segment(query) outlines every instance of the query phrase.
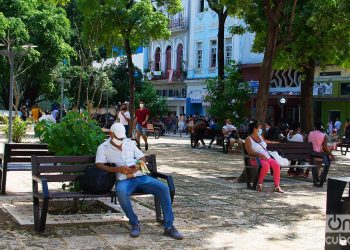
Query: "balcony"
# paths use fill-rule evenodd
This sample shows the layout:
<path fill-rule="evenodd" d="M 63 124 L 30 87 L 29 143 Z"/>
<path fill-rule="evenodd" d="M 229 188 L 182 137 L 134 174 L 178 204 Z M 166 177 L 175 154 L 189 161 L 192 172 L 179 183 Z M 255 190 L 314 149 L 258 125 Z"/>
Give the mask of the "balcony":
<path fill-rule="evenodd" d="M 169 28 L 172 32 L 181 31 L 183 31 L 188 30 L 189 24 L 188 18 L 186 17 L 180 17 L 178 18 L 174 18 L 170 19 Z"/>

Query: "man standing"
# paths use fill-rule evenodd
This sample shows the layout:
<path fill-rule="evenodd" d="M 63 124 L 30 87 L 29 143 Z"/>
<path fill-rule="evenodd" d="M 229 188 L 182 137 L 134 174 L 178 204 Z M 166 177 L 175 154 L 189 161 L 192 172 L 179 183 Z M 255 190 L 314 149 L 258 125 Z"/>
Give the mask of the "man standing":
<path fill-rule="evenodd" d="M 335 124 L 334 125 L 334 126 L 337 130 L 337 134 L 339 135 L 341 127 L 341 122 L 340 122 L 338 117 L 337 116 Z"/>
<path fill-rule="evenodd" d="M 164 235 L 179 240 L 183 239 L 183 237 L 173 225 L 174 218 L 169 190 L 167 185 L 157 179 L 143 173 L 139 167 L 135 166 L 136 161 L 139 160 L 145 161 L 144 154 L 138 149 L 133 141 L 126 138 L 125 131 L 125 127 L 119 123 L 114 123 L 110 129 L 110 138 L 98 147 L 96 155 L 96 167 L 106 171 L 116 173 L 118 180 L 115 187 L 116 194 L 120 205 L 128 218 L 131 226 L 130 237 L 138 237 L 140 234 L 140 223 L 137 216 L 133 210 L 130 197 L 134 192 L 140 192 L 154 195 L 159 198 L 164 219 Z M 113 163 L 118 167 L 111 167 L 104 164 L 107 163 Z"/>
<path fill-rule="evenodd" d="M 119 122 L 123 125 L 124 125 L 126 132 L 126 134 L 128 134 L 129 128 L 130 114 L 125 103 L 123 103 L 121 107 L 121 111 L 118 114 Z"/>
<path fill-rule="evenodd" d="M 145 150 L 148 150 L 147 133 L 147 126 L 149 118 L 150 113 L 149 109 L 145 108 L 145 105 L 143 100 L 140 100 L 139 104 L 140 106 L 140 108 L 136 110 L 135 114 L 136 118 L 134 124 L 134 128 L 136 129 L 137 133 L 137 142 L 140 147 L 141 144 L 140 137 L 142 134 L 142 137 L 145 143 Z"/>

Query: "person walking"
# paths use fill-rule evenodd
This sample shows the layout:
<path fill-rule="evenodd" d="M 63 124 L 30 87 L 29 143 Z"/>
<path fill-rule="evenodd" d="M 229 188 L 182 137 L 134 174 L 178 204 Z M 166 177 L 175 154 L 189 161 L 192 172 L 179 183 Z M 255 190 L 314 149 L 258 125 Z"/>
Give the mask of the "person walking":
<path fill-rule="evenodd" d="M 121 109 L 118 113 L 118 115 L 119 123 L 120 123 L 125 127 L 126 133 L 128 136 L 129 126 L 130 116 L 130 112 L 128 111 L 127 106 L 124 102 L 121 107 Z"/>
<path fill-rule="evenodd" d="M 145 104 L 143 100 L 140 100 L 139 104 L 140 108 L 136 110 L 135 114 L 136 118 L 134 122 L 134 127 L 136 130 L 136 139 L 139 146 L 140 147 L 141 146 L 141 142 L 140 140 L 141 134 L 145 144 L 145 148 L 146 152 L 148 150 L 147 133 L 147 126 L 149 118 L 150 112 L 145 106 Z"/>
<path fill-rule="evenodd" d="M 337 116 L 336 121 L 334 124 L 334 126 L 337 130 L 337 134 L 339 135 L 340 134 L 341 124 L 342 124 L 339 119 Z"/>
<path fill-rule="evenodd" d="M 178 120 L 178 129 L 180 136 L 181 138 L 182 136 L 182 135 L 185 125 L 185 118 L 182 113 L 181 115 L 180 113 L 180 116 Z"/>

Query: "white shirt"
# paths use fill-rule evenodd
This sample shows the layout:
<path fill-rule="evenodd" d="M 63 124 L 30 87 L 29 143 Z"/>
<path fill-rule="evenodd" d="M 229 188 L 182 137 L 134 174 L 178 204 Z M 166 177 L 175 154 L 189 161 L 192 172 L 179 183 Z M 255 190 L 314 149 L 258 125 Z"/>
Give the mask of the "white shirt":
<path fill-rule="evenodd" d="M 292 137 L 291 132 L 289 132 L 287 136 L 287 140 L 289 141 L 298 142 L 303 142 L 304 140 L 304 139 L 302 135 L 298 133 L 293 135 Z"/>
<path fill-rule="evenodd" d="M 227 125 L 223 126 L 223 130 L 226 131 L 226 136 L 230 136 L 230 135 L 232 131 L 237 130 L 235 126 L 231 124 L 225 124 Z"/>
<path fill-rule="evenodd" d="M 55 118 L 51 115 L 44 115 L 38 119 L 40 120 L 38 121 L 47 120 L 48 120 L 54 123 L 56 123 L 56 122 Z"/>
<path fill-rule="evenodd" d="M 340 121 L 336 121 L 334 125 L 337 130 L 339 131 L 341 126 L 341 122 Z"/>
<path fill-rule="evenodd" d="M 130 166 L 135 165 L 136 161 L 144 156 L 141 150 L 139 150 L 133 141 L 129 139 L 124 139 L 122 146 L 122 151 L 121 151 L 115 147 L 110 143 L 110 139 L 108 139 L 98 147 L 96 155 L 95 163 L 114 163 L 117 167 L 124 166 Z M 117 177 L 120 181 L 126 179 L 126 175 L 117 172 Z M 137 171 L 134 175 L 135 177 L 145 175 L 141 171 Z"/>
<path fill-rule="evenodd" d="M 123 111 L 120 111 L 118 114 L 119 122 L 124 125 L 128 125 L 128 121 L 126 120 L 122 114 Z M 124 112 L 124 115 L 129 119 L 130 119 L 130 115 L 129 111 L 125 111 L 127 112 Z"/>
<path fill-rule="evenodd" d="M 267 159 L 272 158 L 266 149 L 267 145 L 265 141 L 263 140 L 261 136 L 259 136 L 259 137 L 261 141 L 260 143 L 255 142 L 249 135 L 249 137 L 251 141 L 252 151 L 256 153 L 263 154 Z"/>

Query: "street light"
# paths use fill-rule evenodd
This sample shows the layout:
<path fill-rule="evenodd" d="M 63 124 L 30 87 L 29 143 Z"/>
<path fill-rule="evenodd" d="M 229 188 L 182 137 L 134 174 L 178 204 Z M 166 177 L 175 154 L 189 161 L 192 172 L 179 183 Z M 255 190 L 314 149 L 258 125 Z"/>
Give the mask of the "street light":
<path fill-rule="evenodd" d="M 282 116 L 281 114 L 282 118 L 283 121 L 283 115 L 284 111 L 283 113 L 284 109 L 283 109 L 285 102 L 286 104 L 287 99 L 286 101 L 286 98 L 282 97 L 280 100 L 280 101 L 282 108 Z"/>
<path fill-rule="evenodd" d="M 13 100 L 13 96 L 14 76 L 14 63 L 15 57 L 20 56 L 22 56 L 28 53 L 31 48 L 36 48 L 37 46 L 31 44 L 27 44 L 20 47 L 28 50 L 26 51 L 12 51 L 10 47 L 7 48 L 9 49 L 4 50 L 0 50 L 0 55 L 8 57 L 9 62 L 10 66 L 10 84 L 9 103 L 9 120 L 8 143 L 12 143 L 12 118 Z M 0 47 L 4 47 L 6 45 L 4 44 L 0 44 Z"/>

